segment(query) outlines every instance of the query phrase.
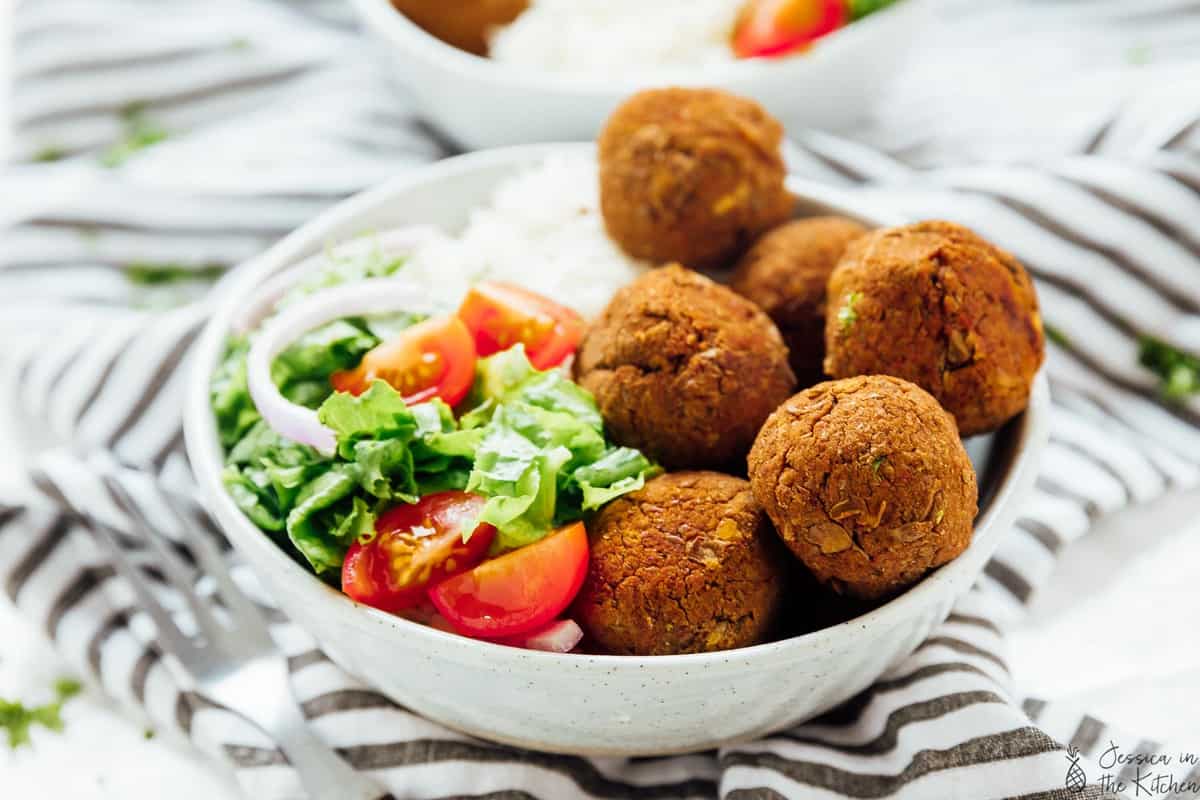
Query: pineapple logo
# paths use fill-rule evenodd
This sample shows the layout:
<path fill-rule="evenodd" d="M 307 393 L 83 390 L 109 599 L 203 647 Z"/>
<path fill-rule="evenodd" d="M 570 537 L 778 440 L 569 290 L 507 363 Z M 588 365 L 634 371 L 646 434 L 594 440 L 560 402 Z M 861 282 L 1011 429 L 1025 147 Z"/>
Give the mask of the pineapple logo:
<path fill-rule="evenodd" d="M 1078 763 L 1081 757 L 1080 751 L 1072 744 L 1067 751 L 1067 757 L 1070 763 L 1065 779 L 1065 786 L 1068 791 L 1075 794 L 1081 793 L 1086 788 L 1087 778 L 1085 773 Z"/>

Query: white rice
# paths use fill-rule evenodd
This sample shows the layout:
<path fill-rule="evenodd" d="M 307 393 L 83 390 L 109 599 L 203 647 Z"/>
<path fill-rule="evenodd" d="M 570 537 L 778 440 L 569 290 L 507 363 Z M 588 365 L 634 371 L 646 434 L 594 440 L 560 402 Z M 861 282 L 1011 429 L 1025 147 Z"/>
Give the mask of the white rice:
<path fill-rule="evenodd" d="M 458 304 L 469 286 L 480 280 L 500 280 L 524 286 L 591 317 L 601 312 L 615 291 L 641 274 L 648 266 L 627 256 L 606 234 L 599 209 L 597 166 L 593 155 L 585 152 L 551 155 L 543 164 L 506 180 L 497 187 L 488 205 L 472 210 L 466 227 L 458 236 L 439 235 L 415 250 L 401 274 L 430 287 L 435 299 L 451 308 Z"/>
<path fill-rule="evenodd" d="M 489 56 L 498 61 L 555 72 L 634 73 L 657 67 L 692 67 L 731 62 L 734 57 L 729 43 L 743 0 L 532 0 L 530 7 L 509 25 L 498 29 L 491 38 Z"/>

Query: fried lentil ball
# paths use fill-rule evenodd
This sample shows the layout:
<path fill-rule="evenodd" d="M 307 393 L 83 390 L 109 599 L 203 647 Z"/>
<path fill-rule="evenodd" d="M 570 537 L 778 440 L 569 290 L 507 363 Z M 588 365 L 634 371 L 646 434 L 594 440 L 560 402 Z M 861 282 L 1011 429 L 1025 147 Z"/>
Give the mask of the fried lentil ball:
<path fill-rule="evenodd" d="M 826 287 L 830 275 L 850 242 L 866 233 L 868 229 L 853 220 L 838 216 L 822 216 L 790 221 L 765 233 L 738 262 L 731 277 L 730 287 L 762 308 L 777 325 L 789 349 L 789 362 L 801 386 L 808 386 L 825 379 L 823 373 Z"/>
<path fill-rule="evenodd" d="M 1044 337 L 1035 290 L 1029 276 L 1016 258 L 961 226 L 949 222 L 932 221 L 872 232 L 851 244 L 831 276 L 828 288 L 825 371 L 834 378 L 863 374 L 887 374 L 908 379 L 930 392 L 955 418 L 963 436 L 992 431 L 1026 408 L 1033 380 L 1044 358 Z"/>
<path fill-rule="evenodd" d="M 926 391 L 904 380 L 886 376 L 861 376 L 821 383 L 790 398 L 766 421 L 749 455 L 749 477 L 756 497 L 774 522 L 782 539 L 819 581 L 848 596 L 872 600 L 890 595 L 918 581 L 927 571 L 956 557 L 968 547 L 977 510 L 977 480 L 952 418 Z"/>
<path fill-rule="evenodd" d="M 486 55 L 488 50 L 488 34 L 494 28 L 510 23 L 528 7 L 528 0 L 391 0 L 393 6 L 417 25 L 433 36 L 455 47 L 479 55 Z"/>
<path fill-rule="evenodd" d="M 641 449 L 669 469 L 728 466 L 741 462 L 766 416 L 793 391 L 795 379 L 787 363 L 787 350 L 777 329 L 765 314 L 745 298 L 691 270 L 672 265 L 646 273 L 618 291 L 582 339 L 575 362 L 576 380 L 594 395 L 609 434 L 616 442 Z"/>
<path fill-rule="evenodd" d="M 665 474 L 649 481 L 644 488 L 605 506 L 588 526 L 591 552 L 588 574 L 574 606 L 576 617 L 593 642 L 613 654 L 656 655 L 713 651 L 751 645 L 765 640 L 782 602 L 788 555 L 780 546 L 747 481 L 717 472 L 694 471 Z"/>
<path fill-rule="evenodd" d="M 608 233 L 629 255 L 657 263 L 676 261 L 698 270 L 728 265 L 763 231 L 787 219 L 795 201 L 784 188 L 785 165 L 779 151 L 783 127 L 755 102 L 716 90 L 670 88 L 640 91 L 616 109 L 599 136 L 598 147 L 601 209 Z"/>

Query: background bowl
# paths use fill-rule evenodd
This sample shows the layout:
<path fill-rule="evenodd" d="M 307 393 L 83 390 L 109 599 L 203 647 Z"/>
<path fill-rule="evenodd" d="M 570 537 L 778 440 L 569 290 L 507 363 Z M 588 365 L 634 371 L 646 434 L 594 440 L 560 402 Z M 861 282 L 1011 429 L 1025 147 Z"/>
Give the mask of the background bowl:
<path fill-rule="evenodd" d="M 393 8 L 387 0 L 353 0 L 363 21 L 379 42 L 387 75 L 414 99 L 421 114 L 459 144 L 471 149 L 537 142 L 592 140 L 614 107 L 638 89 L 654 86 L 704 86 L 721 88 L 759 101 L 789 128 L 811 127 L 829 130 L 842 129 L 863 118 L 897 70 L 932 15 L 932 0 L 905 0 L 826 37 L 807 54 L 773 61 L 751 60 L 695 68 L 650 70 L 636 76 L 550 73 L 492 61 L 452 47 L 426 33 Z"/>
<path fill-rule="evenodd" d="M 233 319 L 264 280 L 335 241 L 409 224 L 434 224 L 452 232 L 462 227 L 470 209 L 486 202 L 498 182 L 539 162 L 556 147 L 592 148 L 588 144 L 512 148 L 457 157 L 407 174 L 343 202 L 285 238 L 263 256 L 234 274 L 223 289 L 223 299 L 199 342 L 185 412 L 186 446 L 204 497 L 230 539 L 289 617 L 312 634 L 334 661 L 410 709 L 457 730 L 533 749 L 587 755 L 644 755 L 705 749 L 787 727 L 823 712 L 861 691 L 893 664 L 907 656 L 949 612 L 954 600 L 976 580 L 1033 481 L 1039 451 L 1044 444 L 1049 401 L 1045 378 L 1038 378 L 1029 409 L 994 435 L 971 440 L 968 447 L 980 475 L 980 509 L 973 542 L 964 554 L 897 598 L 861 617 L 814 633 L 747 648 L 708 654 L 649 657 L 562 655 L 516 649 L 452 635 L 357 604 L 298 566 L 240 512 L 221 485 L 222 454 L 208 400 L 209 378 L 220 357 Z M 796 181 L 797 214 L 841 213 L 875 226 L 894 222 L 892 215 L 857 205 L 836 189 Z"/>

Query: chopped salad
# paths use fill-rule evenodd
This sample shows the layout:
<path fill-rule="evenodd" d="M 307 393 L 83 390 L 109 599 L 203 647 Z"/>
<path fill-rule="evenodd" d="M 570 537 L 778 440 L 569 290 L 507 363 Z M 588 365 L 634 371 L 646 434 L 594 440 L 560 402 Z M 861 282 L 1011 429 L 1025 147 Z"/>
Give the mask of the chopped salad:
<path fill-rule="evenodd" d="M 660 469 L 638 450 L 611 444 L 593 397 L 569 378 L 569 365 L 583 332 L 583 319 L 571 309 L 514 285 L 488 282 L 471 286 L 456 311 L 425 308 L 419 288 L 396 276 L 404 262 L 374 253 L 355 258 L 329 258 L 323 268 L 299 279 L 279 299 L 259 326 L 232 338 L 211 382 L 211 402 L 226 455 L 223 483 L 244 514 L 299 562 L 358 602 L 389 612 L 410 615 L 469 636 L 544 649 L 569 650 L 579 642 L 579 626 L 559 618 L 578 591 L 587 568 L 588 542 L 581 519 L 613 499 L 640 488 Z"/>

